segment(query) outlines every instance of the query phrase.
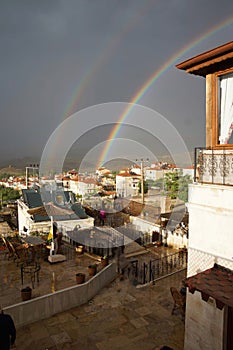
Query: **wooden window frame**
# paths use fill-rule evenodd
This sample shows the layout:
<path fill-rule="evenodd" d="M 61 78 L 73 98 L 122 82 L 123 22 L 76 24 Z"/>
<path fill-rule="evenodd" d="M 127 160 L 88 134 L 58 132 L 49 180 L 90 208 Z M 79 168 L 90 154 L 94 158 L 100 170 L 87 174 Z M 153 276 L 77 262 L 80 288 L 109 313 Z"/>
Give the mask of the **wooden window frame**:
<path fill-rule="evenodd" d="M 219 71 L 213 74 L 212 79 L 212 109 L 213 113 L 212 118 L 212 148 L 217 149 L 233 149 L 233 143 L 231 144 L 220 144 L 218 143 L 219 133 L 219 104 L 219 77 L 226 75 L 229 73 L 233 73 L 233 68 L 232 68 L 224 70 L 220 71 Z"/>

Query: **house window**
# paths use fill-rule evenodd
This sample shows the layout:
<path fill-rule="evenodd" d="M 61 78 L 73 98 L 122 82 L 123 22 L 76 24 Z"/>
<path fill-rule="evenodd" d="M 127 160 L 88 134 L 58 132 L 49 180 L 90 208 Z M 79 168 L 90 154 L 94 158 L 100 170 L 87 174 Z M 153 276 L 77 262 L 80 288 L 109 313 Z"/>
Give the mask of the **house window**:
<path fill-rule="evenodd" d="M 233 144 L 233 72 L 225 74 L 218 77 L 218 144 L 222 145 Z"/>

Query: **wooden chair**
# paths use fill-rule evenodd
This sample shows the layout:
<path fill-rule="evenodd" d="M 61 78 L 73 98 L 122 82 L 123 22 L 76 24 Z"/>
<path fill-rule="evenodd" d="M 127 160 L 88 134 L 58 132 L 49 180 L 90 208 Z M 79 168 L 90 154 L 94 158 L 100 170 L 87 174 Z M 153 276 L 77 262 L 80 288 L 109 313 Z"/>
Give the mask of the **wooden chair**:
<path fill-rule="evenodd" d="M 5 253 L 4 257 L 6 258 L 7 256 L 8 260 L 9 260 L 11 256 L 11 255 L 9 251 L 5 237 L 2 235 L 1 234 L 1 238 L 4 245 L 6 249 L 5 248 Z"/>
<path fill-rule="evenodd" d="M 175 310 L 178 309 L 180 310 L 182 315 L 182 319 L 184 319 L 185 313 L 185 311 L 186 297 L 181 294 L 175 287 L 170 287 L 170 291 L 174 302 L 173 308 L 171 314 L 173 315 Z"/>
<path fill-rule="evenodd" d="M 8 261 L 11 257 L 18 267 L 18 265 L 26 260 L 27 260 L 28 250 L 25 246 L 25 245 L 18 243 L 15 245 L 13 241 L 13 243 L 5 238 L 6 237 L 1 237 L 7 249 Z"/>
<path fill-rule="evenodd" d="M 13 246 L 6 238 L 2 236 L 2 238 L 1 236 L 3 242 L 7 249 L 8 261 L 11 258 L 13 258 L 14 262 L 17 256 L 15 252 L 15 250 Z"/>

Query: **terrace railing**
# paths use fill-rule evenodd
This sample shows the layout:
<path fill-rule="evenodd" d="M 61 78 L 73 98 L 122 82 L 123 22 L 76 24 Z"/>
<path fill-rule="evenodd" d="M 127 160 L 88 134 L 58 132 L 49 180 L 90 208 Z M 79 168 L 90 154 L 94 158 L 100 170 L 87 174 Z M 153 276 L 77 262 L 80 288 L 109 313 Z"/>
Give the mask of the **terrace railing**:
<path fill-rule="evenodd" d="M 142 262 L 138 260 L 135 260 L 131 262 L 128 268 L 128 278 L 136 284 L 144 284 L 148 283 L 153 282 L 162 277 L 165 277 L 177 272 L 181 271 L 187 268 L 187 249 L 181 249 L 180 251 L 175 253 L 151 260 L 148 262 Z"/>
<path fill-rule="evenodd" d="M 233 185 L 233 150 L 225 149 L 211 149 L 199 147 L 200 148 L 195 148 L 195 161 L 194 182 L 215 184 L 222 185 Z"/>

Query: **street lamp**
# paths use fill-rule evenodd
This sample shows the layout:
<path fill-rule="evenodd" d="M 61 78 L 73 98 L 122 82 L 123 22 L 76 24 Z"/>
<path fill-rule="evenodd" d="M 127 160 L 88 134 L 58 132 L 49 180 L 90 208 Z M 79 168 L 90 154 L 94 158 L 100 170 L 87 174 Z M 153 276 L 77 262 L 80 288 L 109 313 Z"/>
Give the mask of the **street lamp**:
<path fill-rule="evenodd" d="M 142 200 L 142 204 L 144 204 L 144 160 L 145 159 L 141 158 L 141 188 Z M 147 158 L 146 161 L 149 161 L 149 158 Z M 136 161 L 138 161 L 137 158 Z"/>

